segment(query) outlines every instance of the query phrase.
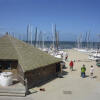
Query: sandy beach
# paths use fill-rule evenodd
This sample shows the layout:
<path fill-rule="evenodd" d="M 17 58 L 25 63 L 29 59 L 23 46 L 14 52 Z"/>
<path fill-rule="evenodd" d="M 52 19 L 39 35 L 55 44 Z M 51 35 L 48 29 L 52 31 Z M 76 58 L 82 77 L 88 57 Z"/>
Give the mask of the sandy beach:
<path fill-rule="evenodd" d="M 33 93 L 25 97 L 5 97 L 1 96 L 0 99 L 1 100 L 99 100 L 100 98 L 100 68 L 96 66 L 96 65 L 95 61 L 90 61 L 88 58 L 88 54 L 83 53 L 75 50 L 70 49 L 65 51 L 68 53 L 68 60 L 66 62 L 66 69 L 63 70 L 63 78 L 57 78 L 45 84 L 40 87 L 33 88 L 35 89 L 33 90 L 37 92 L 35 93 Z M 81 67 L 84 63 L 86 66 L 86 73 L 87 77 L 85 78 L 81 78 L 80 75 L 80 71 Z M 90 66 L 93 65 L 94 67 L 94 74 L 95 78 L 92 79 L 89 77 L 90 73 Z M 69 62 L 70 60 L 74 60 L 74 71 L 71 72 L 69 68 Z M 40 91 L 39 89 L 41 88 L 45 88 L 45 91 Z"/>

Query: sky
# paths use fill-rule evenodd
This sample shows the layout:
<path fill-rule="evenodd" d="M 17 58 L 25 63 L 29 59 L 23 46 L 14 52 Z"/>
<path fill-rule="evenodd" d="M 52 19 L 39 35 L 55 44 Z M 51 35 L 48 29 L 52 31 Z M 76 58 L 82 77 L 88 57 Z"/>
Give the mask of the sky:
<path fill-rule="evenodd" d="M 59 37 L 61 41 L 74 41 L 81 35 L 79 34 L 83 34 L 83 39 L 85 36 L 86 32 L 90 32 L 91 41 L 96 41 L 100 40 L 98 35 L 100 34 L 100 0 L 0 0 L 0 32 L 1 34 L 8 31 L 8 32 L 15 33 L 17 37 L 20 33 L 22 37 L 25 38 L 27 31 L 27 25 L 30 24 L 31 24 L 33 32 L 34 34 L 36 26 L 38 29 L 38 31 L 42 31 L 45 36 L 47 36 L 51 34 L 52 32 L 52 24 L 56 24 L 57 28 L 57 30 L 59 33 Z"/>

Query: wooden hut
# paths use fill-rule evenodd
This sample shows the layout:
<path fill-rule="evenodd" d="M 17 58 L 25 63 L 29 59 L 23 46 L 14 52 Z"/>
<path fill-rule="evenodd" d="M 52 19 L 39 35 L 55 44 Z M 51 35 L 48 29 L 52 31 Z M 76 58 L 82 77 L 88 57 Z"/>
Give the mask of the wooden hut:
<path fill-rule="evenodd" d="M 60 65 L 61 59 L 58 59 L 36 48 L 31 45 L 28 44 L 24 42 L 10 36 L 10 35 L 6 35 L 0 38 L 0 71 L 11 71 L 16 75 L 18 79 L 22 84 L 26 85 L 28 89 L 36 85 L 42 81 L 44 81 L 51 77 L 56 75 L 59 71 L 60 73 Z"/>

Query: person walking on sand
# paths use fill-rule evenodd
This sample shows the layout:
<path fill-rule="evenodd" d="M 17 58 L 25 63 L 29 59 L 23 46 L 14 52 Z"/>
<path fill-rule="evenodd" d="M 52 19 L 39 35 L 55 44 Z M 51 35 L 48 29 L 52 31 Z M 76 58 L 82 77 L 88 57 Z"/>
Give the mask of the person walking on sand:
<path fill-rule="evenodd" d="M 71 61 L 69 64 L 71 72 L 72 70 L 73 72 L 73 66 L 74 64 L 72 60 Z"/>
<path fill-rule="evenodd" d="M 84 78 L 85 76 L 85 74 L 86 68 L 84 64 L 83 65 L 81 68 L 81 77 Z"/>
<path fill-rule="evenodd" d="M 65 61 L 67 61 L 68 57 L 67 55 L 65 58 Z"/>
<path fill-rule="evenodd" d="M 93 65 L 91 65 L 90 72 L 90 77 L 93 78 L 94 69 Z"/>

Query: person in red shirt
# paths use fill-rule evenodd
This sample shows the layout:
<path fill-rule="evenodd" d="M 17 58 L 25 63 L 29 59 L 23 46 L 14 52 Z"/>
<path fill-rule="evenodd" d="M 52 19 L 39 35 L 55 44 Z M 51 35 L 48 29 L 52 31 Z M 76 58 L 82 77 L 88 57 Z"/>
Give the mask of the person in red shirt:
<path fill-rule="evenodd" d="M 74 64 L 72 60 L 71 61 L 69 64 L 71 72 L 72 70 L 73 72 L 73 66 Z"/>

